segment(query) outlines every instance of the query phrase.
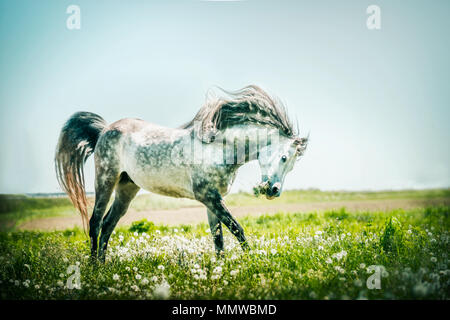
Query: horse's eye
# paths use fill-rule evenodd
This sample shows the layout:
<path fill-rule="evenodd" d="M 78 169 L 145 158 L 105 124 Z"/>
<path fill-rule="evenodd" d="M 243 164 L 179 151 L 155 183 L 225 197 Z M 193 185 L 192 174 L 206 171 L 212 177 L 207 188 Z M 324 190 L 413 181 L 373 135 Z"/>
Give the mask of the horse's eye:
<path fill-rule="evenodd" d="M 287 160 L 287 159 L 286 155 L 283 155 L 281 159 L 283 161 L 281 162 L 286 162 Z"/>

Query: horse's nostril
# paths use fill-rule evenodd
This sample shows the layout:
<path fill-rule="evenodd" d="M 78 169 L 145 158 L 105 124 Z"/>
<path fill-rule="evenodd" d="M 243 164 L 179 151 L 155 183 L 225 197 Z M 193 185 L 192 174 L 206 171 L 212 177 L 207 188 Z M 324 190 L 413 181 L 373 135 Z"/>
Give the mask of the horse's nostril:
<path fill-rule="evenodd" d="M 273 195 L 278 195 L 281 190 L 281 186 L 280 183 L 275 183 L 272 187 L 272 189 L 271 190 Z"/>

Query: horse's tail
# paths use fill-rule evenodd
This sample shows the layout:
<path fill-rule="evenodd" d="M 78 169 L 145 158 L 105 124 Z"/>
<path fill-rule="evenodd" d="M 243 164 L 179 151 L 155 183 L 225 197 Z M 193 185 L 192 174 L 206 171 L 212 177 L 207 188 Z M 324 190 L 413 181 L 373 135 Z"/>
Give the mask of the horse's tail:
<path fill-rule="evenodd" d="M 107 125 L 106 121 L 98 115 L 88 112 L 77 112 L 68 119 L 61 131 L 56 149 L 55 160 L 55 168 L 58 181 L 61 187 L 68 195 L 73 204 L 81 214 L 83 225 L 88 230 L 88 212 L 84 181 L 84 164 L 88 157 L 93 153 L 100 135 Z"/>

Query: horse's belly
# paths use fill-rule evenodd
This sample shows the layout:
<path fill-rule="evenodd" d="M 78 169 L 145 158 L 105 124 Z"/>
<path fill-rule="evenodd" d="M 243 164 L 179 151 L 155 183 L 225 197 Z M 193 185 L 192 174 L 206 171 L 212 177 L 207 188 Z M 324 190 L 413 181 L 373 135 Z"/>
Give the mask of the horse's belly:
<path fill-rule="evenodd" d="M 146 167 L 139 169 L 128 168 L 127 173 L 136 185 L 145 190 L 155 193 L 168 196 L 180 198 L 189 198 L 194 199 L 194 194 L 192 190 L 191 178 L 184 168 L 169 168 L 165 167 L 153 168 Z"/>
<path fill-rule="evenodd" d="M 171 159 L 174 140 L 164 136 L 160 129 L 156 129 L 132 134 L 123 143 L 122 163 L 123 171 L 126 171 L 135 184 L 143 189 L 160 194 L 173 197 L 177 197 L 194 198 L 194 196 L 189 168 L 182 165 L 174 165 Z"/>

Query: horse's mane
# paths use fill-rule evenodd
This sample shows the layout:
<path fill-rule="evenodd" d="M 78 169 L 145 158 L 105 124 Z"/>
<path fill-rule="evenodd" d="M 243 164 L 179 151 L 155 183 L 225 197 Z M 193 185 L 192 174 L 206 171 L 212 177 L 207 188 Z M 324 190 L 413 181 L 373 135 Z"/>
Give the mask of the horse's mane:
<path fill-rule="evenodd" d="M 224 95 L 219 97 L 214 94 L 208 94 L 205 103 L 191 121 L 181 126 L 180 128 L 189 129 L 200 125 L 203 137 L 213 137 L 217 132 L 236 125 L 243 124 L 255 124 L 273 127 L 280 130 L 280 133 L 288 137 L 294 137 L 296 133 L 290 120 L 283 104 L 277 99 L 272 97 L 262 89 L 255 85 L 249 85 L 237 91 L 231 92 L 219 88 Z"/>

